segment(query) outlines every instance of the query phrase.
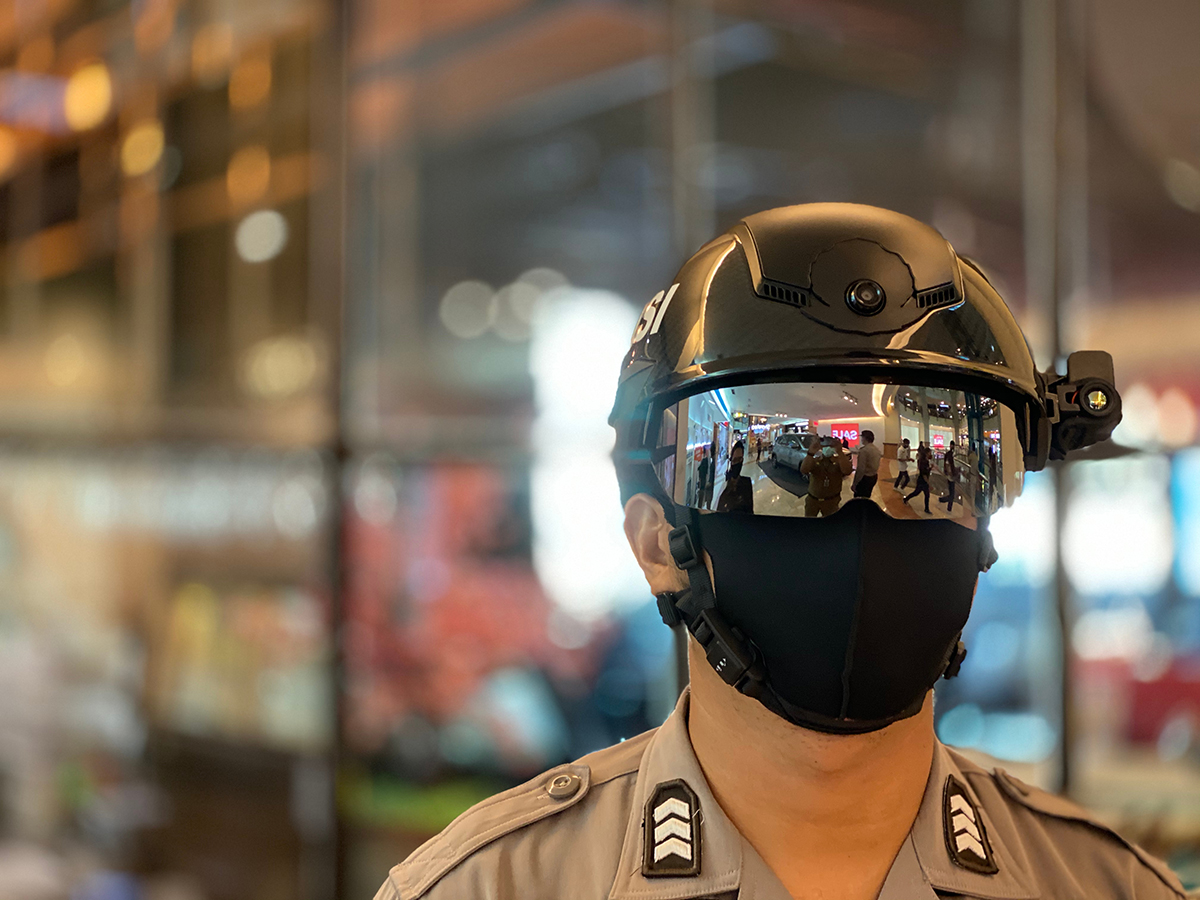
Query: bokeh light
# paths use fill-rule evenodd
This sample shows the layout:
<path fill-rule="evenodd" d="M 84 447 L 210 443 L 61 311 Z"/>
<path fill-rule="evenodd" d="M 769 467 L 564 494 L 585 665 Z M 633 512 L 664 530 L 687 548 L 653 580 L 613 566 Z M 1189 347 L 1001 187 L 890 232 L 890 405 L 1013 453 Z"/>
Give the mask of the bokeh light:
<path fill-rule="evenodd" d="M 161 123 L 155 120 L 140 123 L 133 127 L 126 136 L 121 147 L 121 166 L 124 173 L 132 177 L 144 174 L 155 168 L 162 157 L 164 148 L 164 135 Z"/>
<path fill-rule="evenodd" d="M 248 354 L 245 371 L 245 383 L 251 393 L 265 399 L 282 399 L 298 394 L 312 386 L 319 371 L 319 359 L 317 351 L 311 340 L 301 336 L 283 335 L 264 340 L 252 347 Z"/>
<path fill-rule="evenodd" d="M 506 341 L 517 342 L 528 340 L 530 336 L 530 324 L 535 305 L 542 293 L 536 286 L 518 280 L 498 291 L 494 299 L 495 309 L 492 327 L 497 336 Z"/>
<path fill-rule="evenodd" d="M 191 47 L 191 61 L 192 75 L 197 81 L 206 86 L 218 83 L 228 73 L 233 51 L 234 36 L 232 27 L 226 22 L 214 22 L 200 28 L 193 37 Z"/>
<path fill-rule="evenodd" d="M 76 131 L 84 131 L 94 128 L 108 117 L 113 101 L 113 85 L 108 66 L 98 62 L 86 65 L 74 72 L 67 81 L 64 94 L 63 111 L 67 124 Z"/>
<path fill-rule="evenodd" d="M 19 158 L 19 142 L 16 135 L 12 129 L 5 126 L 0 125 L 0 179 L 6 178 L 13 170 Z"/>
<path fill-rule="evenodd" d="M 81 341 L 76 335 L 67 333 L 60 336 L 51 343 L 46 352 L 45 363 L 47 376 L 51 383 L 58 387 L 69 387 L 78 381 L 86 369 L 86 354 Z"/>
<path fill-rule="evenodd" d="M 103 351 L 93 336 L 66 331 L 53 338 L 47 346 L 43 358 L 46 377 L 53 388 L 89 391 L 100 386 L 104 364 Z"/>
<path fill-rule="evenodd" d="M 459 283 L 450 288 L 443 297 L 439 305 L 439 317 L 448 331 L 457 337 L 467 339 L 479 337 L 489 329 L 495 317 L 495 290 L 489 285 L 481 281 L 470 280 Z"/>
<path fill-rule="evenodd" d="M 260 200 L 269 190 L 271 175 L 271 159 L 269 151 L 261 145 L 251 145 L 237 150 L 231 157 L 226 170 L 226 185 L 229 198 L 235 205 L 246 205 Z"/>
<path fill-rule="evenodd" d="M 238 63 L 231 73 L 228 88 L 229 103 L 233 108 L 241 110 L 249 109 L 259 105 L 269 97 L 272 83 L 272 69 L 269 54 L 262 53 L 248 56 Z"/>
<path fill-rule="evenodd" d="M 276 257 L 288 243 L 288 228 L 286 219 L 276 210 L 260 210 L 248 215 L 239 223 L 235 232 L 235 245 L 239 256 L 247 262 L 258 263 L 268 261 Z"/>

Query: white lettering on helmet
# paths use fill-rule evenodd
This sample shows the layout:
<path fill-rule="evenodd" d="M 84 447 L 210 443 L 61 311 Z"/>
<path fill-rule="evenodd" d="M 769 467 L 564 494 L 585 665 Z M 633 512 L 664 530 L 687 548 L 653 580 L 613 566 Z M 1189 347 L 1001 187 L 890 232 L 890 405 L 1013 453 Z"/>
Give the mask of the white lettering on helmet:
<path fill-rule="evenodd" d="M 637 343 L 648 336 L 658 332 L 667 309 L 680 284 L 675 282 L 666 292 L 660 291 L 647 303 L 642 312 L 632 337 L 631 344 Z"/>

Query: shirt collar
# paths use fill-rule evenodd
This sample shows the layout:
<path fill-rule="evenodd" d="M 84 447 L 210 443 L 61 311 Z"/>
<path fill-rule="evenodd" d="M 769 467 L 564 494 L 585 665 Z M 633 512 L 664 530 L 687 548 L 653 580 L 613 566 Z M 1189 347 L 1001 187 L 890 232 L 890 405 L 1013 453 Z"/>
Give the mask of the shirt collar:
<path fill-rule="evenodd" d="M 951 751 L 938 741 L 935 746 L 930 775 L 922 802 L 910 833 L 910 839 L 926 879 L 938 890 L 985 900 L 1035 900 L 1039 895 L 1027 873 L 1027 866 L 1024 858 L 1017 855 L 1019 848 L 1013 848 L 1006 844 L 993 818 L 982 804 Z M 982 819 L 998 871 L 993 874 L 984 874 L 961 867 L 952 859 L 948 845 L 943 797 L 947 782 L 952 776 L 965 791 Z"/>
<path fill-rule="evenodd" d="M 640 764 L 616 878 L 608 900 L 681 900 L 685 898 L 704 897 L 738 890 L 741 882 L 743 839 L 713 797 L 692 747 L 687 729 L 687 717 L 690 693 L 685 689 L 672 713 L 648 743 Z M 658 785 L 675 779 L 682 779 L 696 793 L 699 807 L 701 838 L 701 869 L 699 875 L 683 877 L 646 877 L 642 874 L 643 854 L 643 814 L 648 798 Z"/>
<path fill-rule="evenodd" d="M 788 898 L 780 882 L 726 816 L 712 794 L 695 755 L 687 728 L 690 692 L 685 689 L 671 714 L 646 746 L 639 768 L 616 877 L 608 900 L 682 900 L 737 891 L 741 898 Z M 1027 874 L 1025 862 L 1004 841 L 949 749 L 936 740 L 931 770 L 918 814 L 881 890 L 879 900 L 934 898 L 932 889 L 987 900 L 1036 900 L 1039 895 Z M 643 873 L 643 815 L 647 799 L 658 785 L 676 779 L 683 779 L 697 795 L 702 833 L 702 862 L 700 875 L 684 877 L 645 877 Z M 998 871 L 989 875 L 962 868 L 953 861 L 947 844 L 943 794 L 947 780 L 953 776 L 962 785 L 983 819 Z"/>

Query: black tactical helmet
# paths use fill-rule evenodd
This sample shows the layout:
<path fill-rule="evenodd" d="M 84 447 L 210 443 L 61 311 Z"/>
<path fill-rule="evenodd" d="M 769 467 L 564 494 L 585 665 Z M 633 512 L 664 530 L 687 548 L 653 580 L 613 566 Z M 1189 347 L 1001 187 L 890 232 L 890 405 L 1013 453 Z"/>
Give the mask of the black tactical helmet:
<path fill-rule="evenodd" d="M 936 230 L 905 215 L 863 204 L 823 203 L 777 208 L 747 217 L 701 249 L 684 264 L 670 288 L 656 295 L 645 307 L 624 362 L 610 422 L 617 432 L 614 454 L 623 500 L 640 491 L 657 497 L 672 517 L 671 503 L 654 468 L 661 412 L 681 398 L 728 385 L 796 381 L 813 383 L 912 384 L 966 391 L 993 398 L 1012 411 L 1024 469 L 1040 470 L 1047 460 L 1107 438 L 1120 419 L 1120 399 L 1114 387 L 1111 358 L 1104 352 L 1077 352 L 1069 357 L 1066 376 L 1038 373 L 1029 346 L 1009 309 L 977 265 L 958 254 Z"/>

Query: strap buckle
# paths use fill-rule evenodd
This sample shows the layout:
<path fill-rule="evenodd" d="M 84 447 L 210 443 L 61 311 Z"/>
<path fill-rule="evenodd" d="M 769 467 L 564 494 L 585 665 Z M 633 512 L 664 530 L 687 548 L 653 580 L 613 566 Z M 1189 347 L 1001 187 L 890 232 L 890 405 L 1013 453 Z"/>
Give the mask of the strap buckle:
<path fill-rule="evenodd" d="M 955 646 L 951 651 L 946 665 L 942 677 L 946 679 L 950 679 L 956 677 L 959 673 L 967 655 L 967 649 L 963 640 L 958 640 Z"/>
<path fill-rule="evenodd" d="M 757 660 L 751 645 L 714 610 L 706 609 L 698 614 L 692 632 L 705 651 L 706 658 L 724 682 L 742 691 L 742 681 L 747 676 L 752 680 L 761 680 L 761 675 L 756 667 Z"/>
<path fill-rule="evenodd" d="M 669 550 L 678 567 L 684 570 L 690 569 L 700 564 L 700 560 L 698 555 L 688 525 L 682 525 L 672 530 L 669 534 Z"/>
<path fill-rule="evenodd" d="M 676 604 L 679 595 L 674 592 L 663 592 L 655 595 L 659 613 L 665 624 L 669 627 L 673 628 L 682 622 L 682 615 Z"/>

